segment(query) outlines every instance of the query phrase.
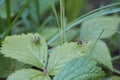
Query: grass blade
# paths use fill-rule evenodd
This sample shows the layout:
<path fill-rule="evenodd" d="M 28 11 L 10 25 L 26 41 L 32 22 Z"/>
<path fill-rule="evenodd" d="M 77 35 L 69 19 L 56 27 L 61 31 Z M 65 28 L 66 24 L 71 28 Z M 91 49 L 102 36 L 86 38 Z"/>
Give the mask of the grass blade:
<path fill-rule="evenodd" d="M 26 9 L 31 0 L 27 0 L 23 7 L 21 9 L 18 13 L 14 20 L 12 22 L 8 27 L 4 33 L 3 32 L 2 37 L 1 41 L 5 40 L 4 39 L 8 34 L 12 28 L 19 18 L 24 10 Z"/>
<path fill-rule="evenodd" d="M 60 22 L 58 17 L 57 12 L 55 8 L 55 4 L 54 4 L 53 0 L 51 0 L 51 3 L 50 4 L 53 11 L 56 18 L 57 23 L 59 28 L 60 28 Z"/>
<path fill-rule="evenodd" d="M 77 25 L 81 23 L 86 20 L 96 17 L 105 15 L 117 12 L 120 12 L 120 8 L 112 8 L 114 9 L 109 8 L 107 9 L 105 9 L 94 13 L 85 17 L 80 17 L 76 19 L 70 23 L 66 25 L 66 26 L 63 30 L 63 32 L 65 32 Z M 48 45 L 49 45 L 61 35 L 59 33 L 57 34 L 52 38 L 48 41 Z"/>
<path fill-rule="evenodd" d="M 7 27 L 9 25 L 10 21 L 10 15 L 11 17 L 10 13 L 11 14 L 10 4 L 10 0 L 5 0 L 6 2 L 6 10 L 7 22 Z"/>

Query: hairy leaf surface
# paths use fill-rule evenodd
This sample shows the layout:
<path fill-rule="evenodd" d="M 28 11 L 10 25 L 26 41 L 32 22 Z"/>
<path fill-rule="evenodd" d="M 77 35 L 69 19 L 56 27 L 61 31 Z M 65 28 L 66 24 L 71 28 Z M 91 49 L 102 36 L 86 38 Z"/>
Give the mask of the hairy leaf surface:
<path fill-rule="evenodd" d="M 47 46 L 45 42 L 44 38 L 43 38 L 38 34 L 26 34 L 28 35 L 23 34 L 21 35 L 16 35 L 8 37 L 6 37 L 6 38 L 3 42 L 1 50 L 2 54 L 3 54 L 7 57 L 10 57 L 18 60 L 29 64 L 36 67 L 41 68 L 47 63 Z M 38 42 L 35 41 L 38 39 Z M 38 38 L 39 36 L 39 40 Z"/>
<path fill-rule="evenodd" d="M 63 67 L 59 74 L 56 75 L 53 80 L 102 80 L 102 77 L 105 75 L 103 71 L 98 67 L 95 66 L 97 65 L 96 62 L 95 62 L 91 60 L 87 59 L 80 57 L 82 58 L 77 58 L 69 62 L 64 66 Z"/>
<path fill-rule="evenodd" d="M 42 72 L 37 70 L 31 69 L 22 69 L 24 70 L 19 70 L 14 73 L 13 73 L 9 76 L 7 80 L 51 80 L 49 76 L 46 75 Z"/>
<path fill-rule="evenodd" d="M 53 50 L 50 55 L 48 62 L 48 66 L 47 69 L 50 75 L 53 75 L 59 72 L 62 66 L 66 64 L 66 62 L 67 62 L 77 57 L 84 55 L 84 53 L 87 48 L 86 45 L 88 44 L 84 45 L 77 45 L 77 43 L 73 42 L 69 43 L 64 43 L 64 44 L 53 49 Z"/>

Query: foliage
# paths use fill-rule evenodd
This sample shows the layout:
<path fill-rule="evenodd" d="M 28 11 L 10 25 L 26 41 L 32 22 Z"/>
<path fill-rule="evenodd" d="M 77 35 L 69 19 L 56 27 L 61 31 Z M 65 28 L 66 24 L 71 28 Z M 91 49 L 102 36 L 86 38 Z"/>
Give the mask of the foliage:
<path fill-rule="evenodd" d="M 24 70 L 19 70 L 14 73 L 8 77 L 8 80 L 50 80 L 50 78 L 43 73 L 39 71 L 32 69 L 22 69 Z M 17 77 L 20 76 L 22 77 Z"/>
<path fill-rule="evenodd" d="M 50 57 L 48 61 L 48 68 L 47 68 L 50 75 L 53 75 L 59 72 L 62 66 L 67 63 L 67 62 L 72 60 L 73 59 L 81 56 L 85 54 L 84 53 L 86 49 L 85 48 L 87 47 L 80 45 L 82 46 L 78 46 L 77 43 L 70 42 L 72 43 L 64 43 L 63 45 L 59 46 L 58 46 L 52 50 L 51 55 L 50 53 Z"/>
<path fill-rule="evenodd" d="M 116 76 L 112 76 L 112 79 L 115 80 L 119 80 L 120 78 L 120 77 Z"/>
<path fill-rule="evenodd" d="M 69 67 L 71 68 L 73 65 L 73 72 L 76 68 L 77 69 L 77 73 L 70 74 L 71 75 L 75 74 L 72 78 L 72 76 L 67 79 L 72 79 L 76 76 L 82 76 L 76 78 L 77 80 L 77 78 L 81 80 L 86 79 L 91 79 L 95 80 L 99 78 L 103 78 L 101 77 L 105 75 L 104 74 L 101 69 L 97 68 L 96 62 L 93 62 L 94 59 L 95 60 L 99 62 L 97 63 L 102 63 L 105 65 L 106 65 L 111 68 L 112 65 L 111 62 L 109 55 L 108 50 L 105 50 L 102 52 L 106 53 L 105 57 L 107 57 L 109 57 L 105 59 L 107 60 L 99 61 L 103 59 L 99 59 L 104 57 L 104 56 L 98 56 L 98 52 L 94 52 L 97 48 L 97 47 L 94 48 L 96 49 L 92 52 L 97 55 L 94 55 L 94 57 L 92 53 L 90 58 L 93 59 L 91 62 L 91 60 L 87 60 L 87 58 L 84 59 L 84 55 L 88 55 L 87 53 L 85 54 L 85 52 L 89 51 L 90 44 L 91 42 L 86 43 L 88 44 L 77 44 L 76 42 L 66 43 L 53 49 L 48 55 L 47 51 L 47 47 L 44 38 L 43 38 L 38 34 L 33 34 L 27 33 L 29 34 L 24 35 L 26 34 L 17 35 L 6 37 L 6 38 L 3 42 L 1 50 L 2 54 L 3 54 L 7 57 L 10 57 L 26 63 L 43 70 L 43 73 L 47 75 L 50 75 L 63 74 L 63 73 L 67 75 L 68 73 L 64 72 L 64 69 L 67 70 L 67 67 L 69 71 L 69 68 L 66 66 L 70 65 Z M 30 73 L 30 75 L 28 77 L 24 78 L 24 76 L 20 77 L 20 79 L 22 79 L 27 80 L 36 78 L 39 79 L 39 75 L 41 76 L 42 74 L 38 74 L 38 72 L 34 72 L 34 70 L 28 69 L 24 69 L 26 70 L 21 70 L 14 73 L 8 77 L 8 80 L 16 79 L 18 80 L 19 78 L 15 76 L 22 75 L 24 75 L 28 73 Z M 97 44 L 98 48 L 103 47 L 104 49 L 104 45 L 106 47 L 102 42 L 100 45 L 98 47 L 99 43 Z M 81 77 L 86 73 L 90 73 L 90 74 L 86 74 L 88 75 L 88 78 L 84 77 Z M 104 61 L 107 61 L 108 64 L 105 64 Z M 65 63 L 66 64 L 65 69 L 64 67 Z M 60 78 L 62 80 L 62 75 Z M 40 79 L 43 79 L 43 76 L 42 78 L 40 77 Z M 84 71 L 85 69 L 88 71 Z M 93 73 L 91 76 L 91 73 L 91 72 Z M 46 56 L 49 55 L 49 57 Z M 89 71 L 92 70 L 94 70 L 93 71 Z M 47 78 L 46 76 L 45 80 Z M 55 76 L 55 80 L 56 80 L 56 78 Z M 59 78 L 59 77 L 57 78 L 58 80 Z M 36 74 L 37 76 L 34 75 Z M 36 77 L 31 77 L 34 76 Z M 82 69 L 83 71 L 81 71 Z M 96 74 L 96 78 L 95 76 Z M 67 76 L 65 77 L 67 78 Z M 109 62 L 111 63 L 108 63 Z M 92 68 L 94 69 L 91 69 Z M 79 73 L 80 72 L 82 73 Z"/>
<path fill-rule="evenodd" d="M 57 74 L 53 80 L 102 80 L 103 75 L 104 77 L 104 71 L 103 73 L 99 67 L 96 67 L 96 63 L 95 62 L 88 59 L 81 58 L 77 58 L 73 60 L 66 64 L 58 75 Z"/>
<path fill-rule="evenodd" d="M 100 39 L 103 38 L 108 38 L 114 34 L 115 34 L 115 30 L 117 30 L 120 20 L 120 18 L 118 17 L 110 17 L 106 16 L 108 17 L 99 17 L 92 19 L 89 20 L 85 22 L 83 22 L 82 26 L 80 30 L 81 30 L 80 33 L 80 38 L 83 39 L 90 40 L 97 39 L 99 35 L 103 28 L 104 30 L 104 31 L 101 36 Z M 85 32 L 86 30 L 86 34 Z"/>
<path fill-rule="evenodd" d="M 19 62 L 9 58 L 3 57 L 3 55 L 0 55 L 0 65 L 3 65 L 1 66 L 0 67 L 0 77 L 3 77 L 4 78 L 13 72 L 13 71 L 18 70 L 22 68 L 27 68 L 31 66 L 28 66 L 21 62 Z"/>
<path fill-rule="evenodd" d="M 14 58 L 20 61 L 30 64 L 39 68 L 43 68 L 41 67 L 44 66 L 47 61 L 47 47 L 45 41 L 42 37 L 37 34 L 33 35 L 34 34 L 29 34 L 26 36 L 25 34 L 21 34 L 23 35 L 15 36 L 7 37 L 4 41 L 1 50 L 2 53 L 5 54 L 6 57 L 9 57 Z M 38 44 L 34 41 L 36 37 L 37 38 L 39 37 L 40 39 L 38 41 L 39 44 Z"/>
<path fill-rule="evenodd" d="M 119 70 L 120 56 L 119 54 L 120 50 L 120 25 L 119 27 L 120 19 L 119 15 L 120 9 L 120 2 L 117 0 L 108 0 L 109 3 L 114 3 L 104 6 L 106 0 L 102 0 L 94 2 L 94 0 L 88 1 L 90 0 L 31 0 L 0 0 L 0 80 L 40 80 L 112 80 L 119 80 L 119 76 L 120 72 Z M 97 8 L 99 4 L 99 8 Z"/>

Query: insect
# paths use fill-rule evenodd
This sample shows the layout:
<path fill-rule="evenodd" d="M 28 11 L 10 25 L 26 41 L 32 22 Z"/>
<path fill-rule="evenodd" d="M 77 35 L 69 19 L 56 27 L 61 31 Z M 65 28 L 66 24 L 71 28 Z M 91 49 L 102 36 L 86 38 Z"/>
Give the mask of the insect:
<path fill-rule="evenodd" d="M 87 44 L 87 41 L 85 40 L 77 40 L 77 45 L 83 44 Z"/>
<path fill-rule="evenodd" d="M 37 44 L 38 43 L 40 42 L 40 37 L 39 36 L 35 36 L 33 40 L 33 42 Z"/>

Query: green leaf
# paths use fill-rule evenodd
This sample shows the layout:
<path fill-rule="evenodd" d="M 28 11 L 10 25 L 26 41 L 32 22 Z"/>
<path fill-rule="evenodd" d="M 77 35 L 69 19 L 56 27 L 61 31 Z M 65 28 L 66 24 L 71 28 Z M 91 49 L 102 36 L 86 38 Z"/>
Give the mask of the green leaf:
<path fill-rule="evenodd" d="M 82 25 L 81 29 L 80 30 L 80 37 L 81 39 L 85 39 L 90 40 L 97 39 L 100 34 L 100 32 L 103 30 L 101 29 L 105 29 L 103 33 L 100 38 L 106 38 L 111 37 L 114 33 L 115 35 L 115 30 L 117 30 L 120 20 L 120 18 L 118 17 L 96 17 L 98 18 L 94 18 L 84 22 Z"/>
<path fill-rule="evenodd" d="M 120 26 L 119 26 L 117 31 L 115 35 L 114 35 L 110 38 L 109 39 L 109 44 L 112 45 L 110 48 L 113 53 L 113 49 L 114 51 L 116 47 L 117 48 L 120 49 Z M 113 46 L 114 46 L 114 47 L 113 48 Z"/>
<path fill-rule="evenodd" d="M 63 67 L 59 74 L 56 75 L 53 80 L 102 80 L 102 78 L 105 74 L 104 73 L 101 69 L 101 68 L 95 66 L 97 65 L 96 62 L 93 61 L 85 58 L 80 57 L 82 58 L 77 58 L 69 62 L 64 66 Z"/>
<path fill-rule="evenodd" d="M 18 60 L 29 64 L 39 68 L 41 68 L 46 65 L 47 61 L 47 46 L 45 41 L 44 38 L 42 38 L 39 34 L 35 33 L 37 34 L 29 34 L 31 33 L 27 34 L 17 35 L 6 37 L 5 40 L 3 42 L 1 50 L 2 54 L 3 54 L 7 57 L 10 57 Z M 38 38 L 39 38 L 38 41 L 38 43 L 34 41 Z"/>
<path fill-rule="evenodd" d="M 94 48 L 93 48 L 94 45 L 94 41 L 91 42 L 91 44 L 89 45 L 89 49 L 88 52 L 90 56 L 89 57 L 95 60 L 95 61 L 97 61 L 99 64 L 102 64 L 104 67 L 107 67 L 108 69 L 113 70 L 113 66 L 112 66 L 112 59 L 111 59 L 110 53 L 108 48 L 107 45 L 102 41 L 98 40 Z M 91 49 L 92 49 L 92 52 L 91 52 Z M 92 48 L 93 48 L 93 49 Z"/>
<path fill-rule="evenodd" d="M 59 29 L 55 27 L 46 27 L 42 28 L 42 29 L 38 31 L 42 36 L 44 36 L 45 39 L 48 40 L 52 37 L 58 32 L 59 32 Z M 46 34 L 47 34 L 47 35 L 46 36 Z"/>
<path fill-rule="evenodd" d="M 50 39 L 59 32 L 59 29 L 55 27 L 46 27 L 44 28 L 39 31 L 38 32 L 43 36 L 44 36 L 47 41 Z M 65 35 L 65 40 L 69 42 L 70 41 L 74 39 L 78 36 L 79 36 L 79 29 L 72 29 L 64 33 Z M 59 36 L 59 38 L 55 40 L 55 41 L 50 44 L 50 46 L 54 46 L 62 44 L 61 43 L 61 39 Z M 46 36 L 46 34 L 47 34 L 47 35 Z"/>
<path fill-rule="evenodd" d="M 112 76 L 112 78 L 111 76 L 112 80 L 120 80 L 120 76 Z"/>
<path fill-rule="evenodd" d="M 65 36 L 65 41 L 68 42 L 69 42 L 76 39 L 77 36 L 78 38 L 79 34 L 79 29 L 72 29 L 64 33 L 66 35 L 62 35 Z M 49 45 L 53 46 L 60 45 L 61 43 L 61 37 L 58 38 L 53 42 Z"/>
<path fill-rule="evenodd" d="M 21 62 L 19 62 L 15 60 L 8 58 L 2 56 L 4 55 L 0 55 L 0 66 L 1 64 L 0 69 L 0 77 L 5 78 L 6 77 L 11 73 L 16 70 L 29 67 L 31 66 L 28 66 Z"/>
<path fill-rule="evenodd" d="M 13 60 L 8 58 L 4 58 L 1 54 L 0 56 L 0 77 L 4 77 L 8 76 L 10 67 L 12 63 Z"/>
<path fill-rule="evenodd" d="M 114 3 L 116 4 L 112 4 L 105 6 L 102 7 L 92 11 L 83 15 L 84 16 L 79 17 L 73 21 L 66 25 L 66 26 L 63 30 L 63 32 L 66 32 L 77 25 L 83 22 L 92 18 L 93 18 L 105 15 L 118 12 L 120 11 L 120 8 L 115 8 L 111 9 L 110 7 L 113 7 L 120 4 L 120 3 Z M 60 35 L 60 33 L 57 34 L 52 38 L 48 41 L 48 45 L 52 43 L 52 41 L 53 43 L 55 39 L 56 40 Z M 86 32 L 86 31 L 85 30 L 85 32 Z"/>
<path fill-rule="evenodd" d="M 62 66 L 66 64 L 66 62 L 67 62 L 77 57 L 84 55 L 84 53 L 87 48 L 86 45 L 88 44 L 84 45 L 77 45 L 77 43 L 72 42 L 70 43 L 64 43 L 63 45 L 59 46 L 58 46 L 52 50 L 52 53 L 51 51 L 50 56 L 48 61 L 48 65 L 47 69 L 49 74 L 52 75 L 54 75 L 59 72 Z"/>
<path fill-rule="evenodd" d="M 22 69 L 24 70 L 19 70 L 9 76 L 7 80 L 51 80 L 49 76 L 45 75 L 44 73 L 37 70 L 31 69 Z"/>

